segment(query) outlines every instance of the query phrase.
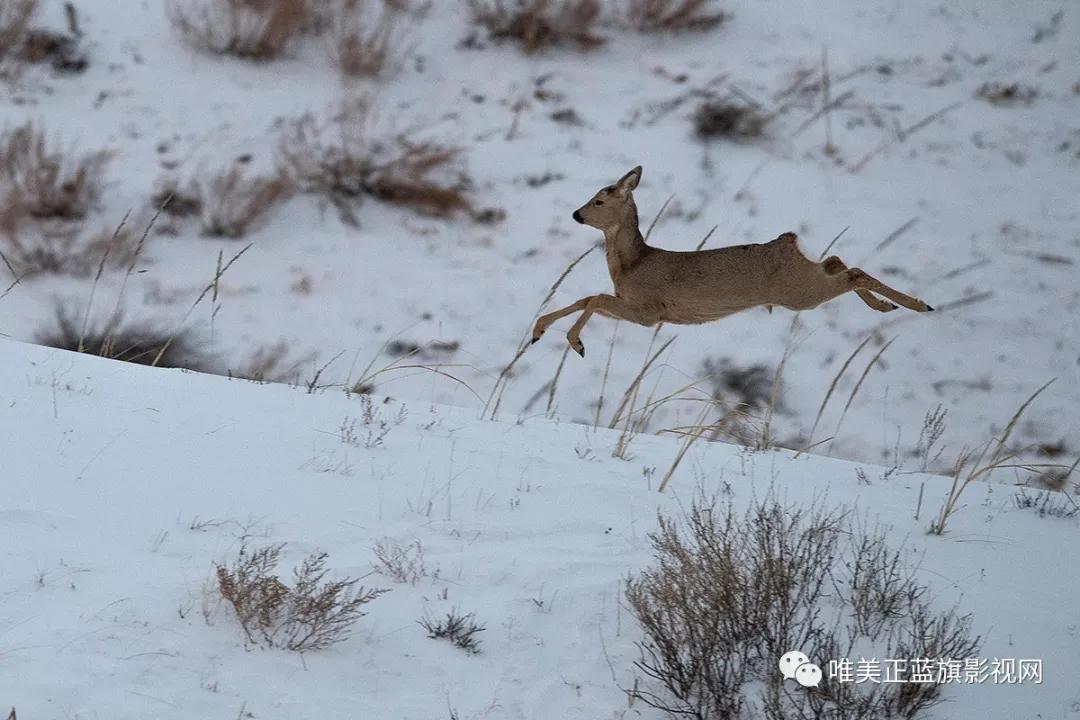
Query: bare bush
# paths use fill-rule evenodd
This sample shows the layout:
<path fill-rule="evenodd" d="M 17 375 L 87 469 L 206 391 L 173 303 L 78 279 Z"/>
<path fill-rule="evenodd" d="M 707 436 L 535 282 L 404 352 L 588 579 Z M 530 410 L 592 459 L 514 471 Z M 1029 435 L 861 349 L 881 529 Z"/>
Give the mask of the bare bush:
<path fill-rule="evenodd" d="M 407 409 L 402 405 L 393 417 L 388 417 L 381 408 L 377 408 L 369 394 L 360 394 L 360 399 L 362 410 L 359 419 L 346 416 L 339 428 L 339 436 L 342 442 L 348 445 L 370 449 L 381 446 L 385 438 L 393 428 L 402 425 L 407 417 Z"/>
<path fill-rule="evenodd" d="M 1071 518 L 1080 514 L 1080 506 L 1074 498 L 1066 492 L 1046 489 L 1032 489 L 1021 487 L 1014 495 L 1013 500 L 1018 509 L 1029 509 L 1037 513 L 1041 517 Z"/>
<path fill-rule="evenodd" d="M 233 165 L 230 169 L 212 176 L 208 181 L 198 180 L 194 183 L 199 199 L 198 205 L 203 235 L 235 239 L 243 237 L 257 220 L 261 219 L 290 193 L 289 183 L 277 177 L 265 177 L 247 178 L 239 165 Z"/>
<path fill-rule="evenodd" d="M 7 208 L 6 213 L 9 217 L 28 216 L 36 219 L 59 220 L 83 220 L 101 196 L 105 169 L 111 156 L 109 152 L 102 151 L 80 155 L 48 147 L 43 129 L 29 123 L 0 134 L 0 202 Z"/>
<path fill-rule="evenodd" d="M 625 0 L 625 16 L 631 26 L 641 32 L 656 32 L 699 31 L 712 29 L 724 22 L 727 18 L 726 14 L 713 8 L 713 0 Z"/>
<path fill-rule="evenodd" d="M 407 545 L 400 544 L 388 538 L 384 538 L 376 543 L 374 550 L 378 562 L 376 566 L 377 571 L 399 583 L 414 585 L 423 577 L 427 575 L 427 570 L 424 560 L 423 548 L 419 540 Z"/>
<path fill-rule="evenodd" d="M 600 0 L 468 0 L 473 22 L 483 28 L 491 39 L 498 42 L 509 41 L 518 44 L 524 52 L 531 54 L 549 47 L 570 45 L 582 50 L 591 49 L 603 43 L 605 39 L 595 34 L 594 30 L 602 9 Z"/>
<path fill-rule="evenodd" d="M 72 35 L 41 28 L 27 30 L 19 51 L 19 58 L 29 63 L 38 64 L 48 63 L 57 73 L 81 73 L 90 65 L 86 54 L 79 48 L 79 39 Z"/>
<path fill-rule="evenodd" d="M 397 70 L 407 51 L 407 24 L 402 18 L 403 11 L 386 2 L 373 3 L 369 0 L 345 0 L 336 9 L 329 24 L 332 60 L 342 74 L 349 77 L 375 78 L 391 74 Z M 382 5 L 377 11 L 372 5 Z"/>
<path fill-rule="evenodd" d="M 245 543 L 240 548 L 237 559 L 231 566 L 216 563 L 215 570 L 220 595 L 234 610 L 236 617 L 250 642 L 300 652 L 322 649 L 347 639 L 352 625 L 365 614 L 360 608 L 388 591 L 358 587 L 358 579 L 349 578 L 326 582 L 328 554 L 312 553 L 294 569 L 292 588 L 282 582 L 275 573 L 284 545 L 280 544 L 252 550 Z"/>
<path fill-rule="evenodd" d="M 459 648 L 470 654 L 480 654 L 480 641 L 477 635 L 485 630 L 485 626 L 478 624 L 473 613 L 460 615 L 457 610 L 451 610 L 442 620 L 435 620 L 425 617 L 418 621 L 432 639 L 446 639 Z"/>
<path fill-rule="evenodd" d="M 287 51 L 311 24 L 312 16 L 309 0 L 168 0 L 167 9 L 171 24 L 189 44 L 204 51 L 262 61 L 275 59 Z"/>
<path fill-rule="evenodd" d="M 5 61 L 15 54 L 22 46 L 24 35 L 37 8 L 38 0 L 0 0 L 0 68 L 2 68 Z"/>
<path fill-rule="evenodd" d="M 38 226 L 22 225 L 6 228 L 0 238 L 6 257 L 19 277 L 27 278 L 43 274 L 55 274 L 82 277 L 93 275 L 99 267 L 113 269 L 122 268 L 130 264 L 139 249 L 139 238 L 127 223 L 111 230 L 107 227 L 87 232 L 84 225 L 63 224 Z"/>
<path fill-rule="evenodd" d="M 81 352 L 121 361 L 166 368 L 182 368 L 199 371 L 210 371 L 210 360 L 203 352 L 193 333 L 189 331 L 172 332 L 152 323 L 127 323 L 117 315 L 102 323 L 85 322 L 85 313 L 74 313 L 61 306 L 57 309 L 55 326 L 38 334 L 35 340 L 38 344 L 70 351 Z"/>
<path fill-rule="evenodd" d="M 784 506 L 770 499 L 754 503 L 744 514 L 699 498 L 679 520 L 661 516 L 659 530 L 651 535 L 657 564 L 627 582 L 627 599 L 644 632 L 637 669 L 660 686 L 656 690 L 635 687 L 636 696 L 669 714 L 705 720 L 742 720 L 763 715 L 771 720 L 822 718 L 837 720 L 913 718 L 940 699 L 942 685 L 909 683 L 855 685 L 827 677 L 811 694 L 786 691 L 775 666 L 779 657 L 796 648 L 819 662 L 849 656 L 857 643 L 882 638 L 879 644 L 893 658 L 966 658 L 978 647 L 978 638 L 971 639 L 969 617 L 950 612 L 935 615 L 923 599 L 925 591 L 903 571 L 900 552 L 887 549 L 883 535 L 854 532 L 846 512 Z M 839 541 L 845 534 L 859 538 L 853 543 L 846 563 Z"/>
<path fill-rule="evenodd" d="M 703 140 L 725 139 L 741 142 L 751 141 L 762 137 L 769 119 L 757 109 L 741 101 L 733 99 L 710 99 L 700 105 L 694 115 L 694 124 L 696 135 Z"/>
<path fill-rule="evenodd" d="M 321 195 L 336 206 L 344 221 L 353 224 L 357 223 L 353 207 L 358 200 L 368 197 L 403 206 L 431 215 L 444 216 L 471 208 L 466 193 L 468 181 L 460 167 L 460 150 L 431 141 L 415 141 L 406 134 L 381 134 L 376 126 L 370 104 L 364 99 L 345 106 L 326 122 L 307 114 L 289 123 L 279 143 L 279 167 L 281 174 L 303 191 Z"/>
<path fill-rule="evenodd" d="M 988 82 L 980 86 L 976 92 L 976 97 L 980 98 L 993 105 L 1001 107 L 1011 107 L 1019 105 L 1031 105 L 1038 96 L 1038 91 L 1034 88 L 1016 83 L 1008 83 Z"/>

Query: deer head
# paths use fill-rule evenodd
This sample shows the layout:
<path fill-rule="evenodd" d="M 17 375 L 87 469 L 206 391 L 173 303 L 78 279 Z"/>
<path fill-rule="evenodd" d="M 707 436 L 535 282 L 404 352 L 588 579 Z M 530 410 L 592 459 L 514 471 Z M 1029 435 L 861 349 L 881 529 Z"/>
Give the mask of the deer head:
<path fill-rule="evenodd" d="M 637 210 L 631 193 L 638 185 L 642 172 L 641 166 L 636 166 L 613 185 L 602 188 L 583 206 L 574 212 L 572 216 L 575 221 L 604 231 L 631 223 L 636 226 L 637 218 Z"/>

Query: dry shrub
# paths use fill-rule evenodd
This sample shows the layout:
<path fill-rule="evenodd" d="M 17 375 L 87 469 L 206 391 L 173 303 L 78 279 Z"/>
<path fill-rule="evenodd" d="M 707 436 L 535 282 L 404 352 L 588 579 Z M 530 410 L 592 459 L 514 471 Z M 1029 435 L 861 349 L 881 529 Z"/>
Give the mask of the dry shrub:
<path fill-rule="evenodd" d="M 195 182 L 202 232 L 207 236 L 235 239 L 243 237 L 257 220 L 261 219 L 290 193 L 289 184 L 278 177 L 265 177 L 247 178 L 239 165 L 234 165 L 229 170 L 216 174 L 208 180 Z"/>
<path fill-rule="evenodd" d="M 472 21 L 482 27 L 491 39 L 499 42 L 510 41 L 519 44 L 523 51 L 530 54 L 550 47 L 570 45 L 582 50 L 591 49 L 603 43 L 605 39 L 594 34 L 594 28 L 600 16 L 601 4 L 599 0 L 469 0 Z"/>
<path fill-rule="evenodd" d="M 727 16 L 722 12 L 713 9 L 713 0 L 626 0 L 625 7 L 626 18 L 631 25 L 640 32 L 697 31 L 712 29 L 726 20 Z"/>
<path fill-rule="evenodd" d="M 105 168 L 111 156 L 110 152 L 100 151 L 79 156 L 71 152 L 61 152 L 47 146 L 44 129 L 29 123 L 0 134 L 0 200 L 9 218 L 13 212 L 37 219 L 83 220 L 101 196 Z"/>
<path fill-rule="evenodd" d="M 377 560 L 376 571 L 400 583 L 414 585 L 423 577 L 428 574 L 424 558 L 423 548 L 419 540 L 405 546 L 389 538 L 384 538 L 376 543 L 374 550 Z"/>
<path fill-rule="evenodd" d="M 981 85 L 977 91 L 976 96 L 996 106 L 1007 107 L 1019 105 L 1031 105 L 1038 96 L 1038 91 L 1034 88 L 1015 83 L 1005 84 L 994 82 L 989 82 Z"/>
<path fill-rule="evenodd" d="M 480 654 L 480 640 L 476 636 L 487 628 L 477 623 L 473 613 L 462 615 L 456 610 L 451 610 L 442 620 L 435 620 L 425 617 L 417 622 L 427 631 L 429 639 L 446 639 L 469 654 Z"/>
<path fill-rule="evenodd" d="M 27 31 L 19 52 L 20 59 L 33 64 L 49 63 L 54 70 L 60 73 L 79 73 L 85 70 L 89 64 L 87 57 L 79 47 L 78 37 L 46 29 L 36 28 Z"/>
<path fill-rule="evenodd" d="M 744 142 L 760 138 L 764 133 L 769 118 L 753 107 L 743 102 L 731 99 L 711 99 L 701 103 L 694 116 L 695 133 L 701 140 L 726 139 Z"/>
<path fill-rule="evenodd" d="M 125 267 L 134 259 L 139 247 L 137 235 L 127 223 L 114 229 L 104 227 L 92 232 L 84 232 L 84 226 L 67 224 L 47 224 L 40 226 L 23 226 L 7 229 L 0 239 L 4 246 L 4 254 L 19 277 L 26 278 L 42 274 L 57 274 L 81 277 L 93 275 L 99 267 L 114 269 Z"/>
<path fill-rule="evenodd" d="M 323 649 L 348 638 L 351 626 L 365 614 L 361 607 L 388 591 L 358 587 L 359 580 L 351 578 L 326 582 L 328 554 L 312 553 L 294 569 L 292 588 L 282 582 L 276 574 L 276 568 L 284 545 L 280 544 L 253 550 L 243 543 L 233 566 L 215 564 L 218 589 L 222 598 L 231 605 L 240 624 L 250 642 L 300 652 Z"/>
<path fill-rule="evenodd" d="M 349 77 L 374 78 L 391 74 L 397 70 L 407 51 L 407 25 L 402 18 L 403 11 L 386 2 L 373 4 L 381 5 L 381 9 L 375 10 L 370 0 L 345 0 L 337 8 L 329 25 L 332 61 L 342 74 Z"/>
<path fill-rule="evenodd" d="M 308 114 L 289 123 L 280 139 L 278 160 L 280 173 L 303 191 L 321 195 L 337 207 L 344 221 L 357 224 L 353 208 L 356 202 L 366 196 L 435 216 L 448 216 L 459 210 L 469 210 L 470 204 L 465 193 L 469 183 L 459 165 L 459 149 L 428 141 L 414 141 L 406 134 L 382 135 L 376 126 L 370 104 L 363 99 L 346 105 L 326 122 Z"/>
<path fill-rule="evenodd" d="M 168 368 L 181 368 L 199 371 L 211 370 L 209 359 L 202 351 L 192 332 L 188 331 L 173 332 L 153 323 L 127 323 L 118 315 L 103 323 L 85 323 L 85 312 L 70 312 L 62 306 L 57 308 L 55 327 L 38 334 L 35 340 L 38 344 L 75 352 L 82 352 L 111 359 L 143 365 Z"/>
<path fill-rule="evenodd" d="M 680 520 L 661 516 L 658 529 L 651 537 L 657 564 L 628 581 L 627 598 L 644 634 L 636 667 L 659 687 L 635 689 L 637 697 L 669 714 L 705 720 L 744 720 L 763 716 L 769 720 L 821 719 L 854 720 L 919 717 L 922 711 L 941 700 L 942 685 L 910 682 L 849 684 L 828 676 L 826 661 L 853 657 L 855 648 L 888 658 L 968 658 L 977 649 L 980 639 L 970 637 L 970 616 L 933 612 L 924 598 L 926 590 L 911 579 L 899 551 L 888 549 L 883 534 L 856 529 L 845 512 L 782 505 L 771 499 L 756 502 L 744 513 L 698 498 Z M 798 649 L 823 667 L 823 682 L 810 693 L 786 687 L 776 665 L 781 655 Z"/>
<path fill-rule="evenodd" d="M 167 9 L 171 23 L 187 42 L 195 47 L 212 53 L 230 55 L 255 60 L 271 60 L 280 56 L 309 28 L 312 21 L 312 13 L 308 0 L 168 0 Z"/>
<path fill-rule="evenodd" d="M 760 364 L 740 365 L 727 357 L 705 359 L 702 364 L 702 377 L 709 384 L 711 398 L 721 415 L 720 419 L 708 427 L 707 436 L 713 439 L 727 438 L 744 445 L 755 446 L 761 437 L 762 421 L 766 414 L 779 409 L 782 393 L 776 371 Z"/>
<path fill-rule="evenodd" d="M 37 8 L 38 0 L 0 0 L 0 66 L 23 45 L 24 35 Z"/>

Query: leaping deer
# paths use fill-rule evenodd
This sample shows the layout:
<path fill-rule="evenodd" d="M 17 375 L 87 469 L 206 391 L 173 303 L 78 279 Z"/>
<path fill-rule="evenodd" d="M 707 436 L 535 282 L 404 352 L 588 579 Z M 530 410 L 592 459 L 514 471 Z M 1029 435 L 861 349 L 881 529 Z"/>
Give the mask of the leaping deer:
<path fill-rule="evenodd" d="M 640 182 L 642 168 L 638 165 L 614 184 L 603 188 L 571 215 L 575 221 L 603 231 L 608 265 L 615 293 L 592 295 L 536 319 L 532 340 L 534 344 L 554 321 L 580 310 L 581 314 L 566 335 L 569 345 L 584 358 L 584 346 L 579 335 L 594 312 L 650 327 L 658 323 L 695 324 L 713 321 L 756 306 L 781 306 L 794 310 L 810 309 L 852 290 L 869 307 L 880 312 L 894 311 L 898 306 L 874 296 L 874 292 L 916 312 L 933 311 L 933 306 L 894 289 L 858 268 L 850 268 L 836 255 L 818 263 L 806 257 L 799 247 L 796 234 L 788 231 L 768 243 L 740 245 L 692 252 L 671 251 L 647 245 L 639 229 L 638 212 L 631 193 Z"/>

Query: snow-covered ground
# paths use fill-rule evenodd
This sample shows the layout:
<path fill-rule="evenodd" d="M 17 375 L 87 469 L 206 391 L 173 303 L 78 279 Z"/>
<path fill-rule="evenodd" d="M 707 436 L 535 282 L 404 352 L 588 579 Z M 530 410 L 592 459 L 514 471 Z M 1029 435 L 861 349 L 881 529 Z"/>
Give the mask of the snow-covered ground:
<path fill-rule="evenodd" d="M 728 493 L 739 508 L 772 490 L 790 503 L 847 507 L 888 528 L 938 605 L 974 613 L 984 657 L 1043 659 L 1043 683 L 952 685 L 931 718 L 1074 718 L 1080 640 L 1073 607 L 1080 584 L 1066 549 L 1075 545 L 1077 522 L 1014 508 L 1011 488 L 990 484 L 974 488 L 944 537 L 926 535 L 926 517 L 945 497 L 947 478 L 911 474 L 880 480 L 883 469 L 864 465 L 870 484 L 860 483 L 852 463 L 780 450 L 755 453 L 722 443 L 696 444 L 662 495 L 640 467 L 668 468 L 680 444 L 675 439 L 642 435 L 634 443 L 635 463 L 610 458 L 618 434 L 540 418 L 519 423 L 477 421 L 469 411 L 419 402 L 375 406 L 383 418 L 408 414 L 373 448 L 342 442 L 339 428 L 362 415 L 359 396 L 258 384 L 180 371 L 152 369 L 0 340 L 0 456 L 3 460 L 3 496 L 0 502 L 0 706 L 15 705 L 19 718 L 151 717 L 158 718 L 297 718 L 388 717 L 415 720 L 459 718 L 663 718 L 640 702 L 629 705 L 621 688 L 633 687 L 640 632 L 621 595 L 626 578 L 647 566 L 657 510 L 674 514 L 699 491 Z M 370 604 L 349 641 L 307 655 L 247 647 L 235 618 L 214 603 L 213 564 L 232 560 L 244 535 L 253 546 L 286 542 L 285 567 L 313 551 L 328 551 L 333 575 L 363 576 L 365 585 L 392 589 Z M 483 622 L 482 654 L 469 655 L 444 642 L 428 639 L 416 620 L 457 609 Z M 373 573 L 375 545 L 386 538 L 403 545 L 420 542 L 427 574 L 412 586 Z M 923 518 L 912 519 L 924 481 Z"/>
<path fill-rule="evenodd" d="M 88 226 L 110 229 L 131 209 L 135 225 L 146 220 L 158 181 L 209 174 L 250 153 L 255 170 L 271 169 L 282 123 L 307 112 L 323 113 L 349 95 L 374 91 L 382 123 L 463 147 L 477 206 L 505 209 L 506 219 L 494 225 L 420 218 L 406 210 L 366 202 L 354 229 L 310 196 L 295 196 L 241 242 L 203 239 L 193 223 L 151 237 L 142 263 L 123 295 L 126 317 L 175 327 L 183 322 L 205 339 L 220 372 L 242 371 L 259 349 L 282 345 L 303 380 L 335 356 L 320 381 L 343 382 L 375 356 L 386 341 L 459 343 L 457 352 L 435 358 L 485 398 L 558 274 L 600 235 L 571 221 L 570 211 L 638 162 L 646 168 L 637 199 L 644 225 L 674 195 L 651 240 L 665 248 L 690 249 L 716 224 L 709 246 L 765 241 L 792 229 L 815 256 L 846 228 L 832 252 L 940 308 L 933 316 L 875 314 L 850 295 L 801 316 L 793 331 L 790 312 L 756 310 L 704 327 L 665 327 L 655 345 L 677 338 L 645 383 L 658 397 L 702 377 L 705 359 L 727 358 L 736 369 L 761 364 L 769 378 L 790 346 L 773 436 L 784 446 L 801 447 L 835 436 L 815 452 L 875 462 L 913 449 L 925 414 L 940 403 L 950 413 L 944 464 L 963 446 L 983 442 L 1039 384 L 1058 380 L 1031 408 L 1015 439 L 1076 452 L 1080 429 L 1080 286 L 1077 282 L 1080 125 L 1078 13 L 1053 2 L 722 2 L 732 18 L 715 31 L 680 36 L 640 35 L 607 26 L 608 44 L 586 55 L 567 49 L 526 57 L 511 46 L 463 47 L 471 29 L 461 2 L 436 2 L 425 18 L 410 20 L 414 50 L 398 75 L 386 81 L 342 83 L 318 41 L 305 44 L 288 58 L 262 64 L 199 53 L 179 40 L 160 2 L 117 0 L 77 4 L 91 67 L 81 75 L 57 76 L 32 68 L 0 92 L 0 123 L 7 128 L 34 119 L 61 145 L 112 150 L 106 197 Z M 647 357 L 653 331 L 597 317 L 586 330 L 588 358 L 567 357 L 553 398 L 552 411 L 567 420 L 591 420 L 603 393 L 602 422 Z M 0 303 L 0 333 L 26 341 L 52 326 L 56 299 L 84 308 L 91 279 L 47 275 L 25 280 Z M 693 137 L 692 118 L 703 90 L 726 96 L 733 88 L 778 114 L 760 142 L 703 144 Z M 500 407 L 504 417 L 545 414 L 548 384 L 560 363 L 566 320 L 518 362 Z M 379 376 L 379 393 L 461 406 L 478 413 L 481 403 L 465 387 L 435 374 L 400 372 Z M 610 288 L 602 255 L 593 252 L 562 283 L 552 307 Z M 185 311 L 212 276 L 221 250 L 227 259 L 249 240 L 255 244 L 223 277 L 217 304 L 204 303 L 186 320 Z M 1037 91 L 1032 102 L 998 107 L 976 96 L 981 85 L 994 82 Z M 873 339 L 844 375 L 813 438 L 808 434 L 827 387 L 851 351 L 867 336 Z M 699 406 L 670 402 L 659 410 L 650 429 L 686 425 Z M 110 314 L 123 274 L 111 270 L 102 279 L 94 315 Z M 820 71 L 824 49 L 829 59 L 832 153 L 828 155 Z M 871 355 L 896 338 L 866 378 L 839 429 L 840 412 Z M 40 22 L 63 28 L 62 2 L 45 2 Z M 551 113 L 571 108 L 581 126 L 555 122 Z M 788 93 L 801 70 L 811 72 L 799 91 Z"/>
<path fill-rule="evenodd" d="M 269 63 L 201 54 L 179 40 L 159 0 L 75 2 L 90 65 L 83 74 L 55 75 L 39 66 L 0 80 L 0 130 L 36 121 L 60 147 L 112 151 L 104 196 L 86 231 L 147 223 L 161 182 L 208 176 L 247 156 L 249 173 L 272 172 L 283 125 L 365 93 L 376 99 L 379 124 L 461 147 L 476 207 L 505 211 L 496 223 L 430 218 L 368 199 L 351 226 L 311 195 L 295 194 L 239 241 L 202 237 L 196 222 L 160 222 L 132 276 L 108 268 L 94 287 L 93 278 L 43 273 L 14 283 L 0 264 L 0 718 L 13 705 L 21 718 L 229 717 L 284 718 L 662 718 L 662 713 L 627 699 L 640 633 L 622 595 L 627 577 L 649 566 L 657 512 L 678 513 L 700 488 L 744 506 L 772 491 L 794 504 L 845 507 L 886 528 L 938 605 L 972 612 L 982 657 L 1043 659 L 1042 684 L 953 686 L 932 718 L 1080 718 L 1080 627 L 1073 611 L 1080 584 L 1071 556 L 1079 522 L 1016 507 L 1013 484 L 1030 478 L 1011 468 L 968 489 L 944 537 L 925 534 L 949 489 L 948 478 L 918 473 L 927 457 L 912 457 L 928 410 L 948 410 L 938 469 L 993 435 L 1040 385 L 1057 378 L 1026 411 L 1009 444 L 1044 462 L 1071 463 L 1080 451 L 1080 43 L 1080 12 L 1070 4 L 1003 0 L 805 3 L 722 0 L 730 20 L 706 34 L 644 35 L 605 25 L 607 44 L 584 55 L 568 48 L 526 57 L 513 47 L 473 42 L 464 2 L 438 1 L 409 25 L 414 49 L 392 79 L 342 82 L 316 39 Z M 635 196 L 645 227 L 672 196 L 649 242 L 690 250 L 713 228 L 709 246 L 767 241 L 791 229 L 811 255 L 829 251 L 939 308 L 934 314 L 874 313 L 851 295 L 800 315 L 756 309 L 713 324 L 652 330 L 595 316 L 584 333 L 588 356 L 565 356 L 564 319 L 513 366 L 494 420 L 481 418 L 484 402 L 529 329 L 552 283 L 600 234 L 573 222 L 569 213 L 637 163 L 645 172 Z M 349 641 L 307 655 L 248 647 L 234 618 L 214 601 L 213 564 L 233 559 L 243 540 L 287 544 L 283 566 L 326 550 L 333 571 L 392 591 L 371 603 Z M 661 495 L 656 490 L 683 440 L 645 432 L 614 458 L 620 435 L 604 428 L 649 353 L 675 339 L 646 378 L 640 398 L 712 393 L 705 361 L 769 381 L 785 363 L 771 437 L 780 448 L 812 447 L 810 454 L 697 441 Z M 53 327 L 58 303 L 82 312 L 92 297 L 91 325 L 121 307 L 127 319 L 195 333 L 223 377 L 279 351 L 291 386 L 132 365 L 26 344 Z M 693 135 L 693 114 L 704 96 L 736 94 L 777 113 L 757 141 L 703 143 Z M 394 360 L 387 342 L 407 348 L 442 341 L 445 351 L 404 360 L 441 370 L 400 369 L 374 378 L 375 414 L 388 422 L 381 442 L 367 443 L 363 399 L 341 387 Z M 458 609 L 486 624 L 479 656 L 427 638 L 416 620 Z M 611 288 L 602 253 L 593 251 L 565 278 L 546 310 Z M 426 573 L 413 585 L 373 572 L 377 543 L 422 547 Z M 685 426 L 699 419 L 699 402 L 667 402 L 656 411 L 648 430 Z M 988 82 L 1034 91 L 1031 100 L 994 105 L 978 94 Z M 815 433 L 809 433 L 828 387 L 854 349 L 870 339 L 840 379 Z M 253 243 L 189 315 L 217 265 Z M 64 28 L 63 2 L 43 0 L 38 24 Z M 824 114 L 823 53 L 835 108 Z"/>

